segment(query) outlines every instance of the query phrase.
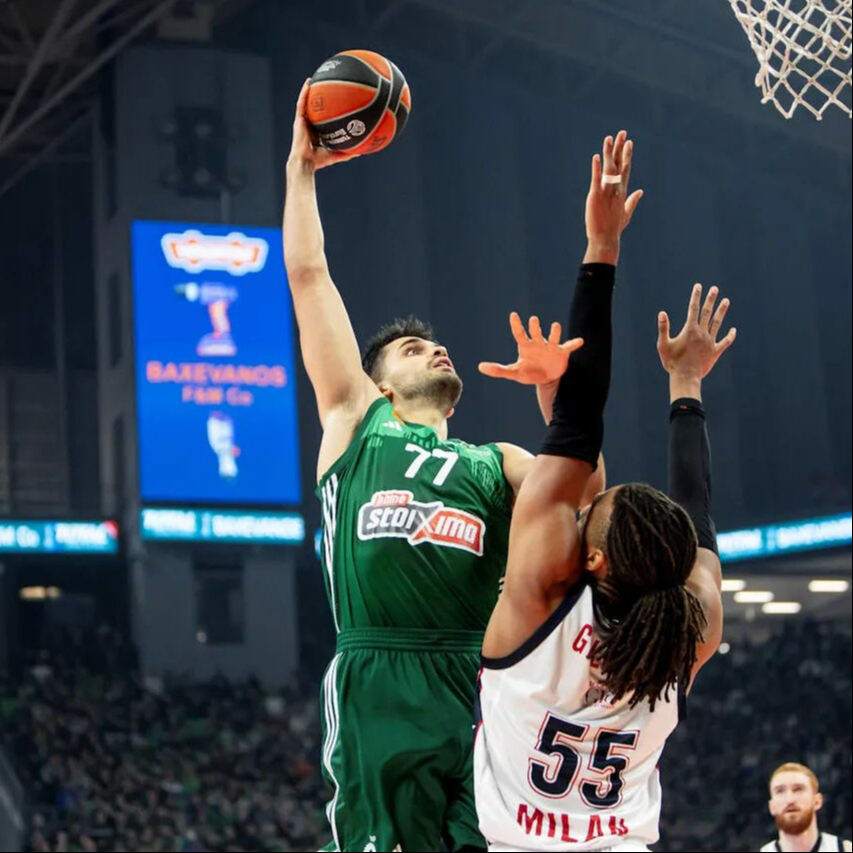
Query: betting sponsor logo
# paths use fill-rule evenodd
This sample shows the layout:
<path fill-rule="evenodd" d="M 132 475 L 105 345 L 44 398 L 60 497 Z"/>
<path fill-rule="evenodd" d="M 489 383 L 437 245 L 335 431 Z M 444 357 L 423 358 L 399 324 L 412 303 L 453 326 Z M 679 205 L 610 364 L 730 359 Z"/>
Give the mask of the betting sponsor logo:
<path fill-rule="evenodd" d="M 382 538 L 405 538 L 414 546 L 429 542 L 438 546 L 457 548 L 482 557 L 486 527 L 482 519 L 465 511 L 446 506 L 440 501 L 424 502 L 416 501 L 412 492 L 405 490 L 375 492 L 370 502 L 360 508 L 358 518 L 358 538 L 363 541 Z"/>
<path fill-rule="evenodd" d="M 239 232 L 232 232 L 227 235 L 206 235 L 194 228 L 180 233 L 165 233 L 161 239 L 161 246 L 167 263 L 172 267 L 195 273 L 212 270 L 225 271 L 233 275 L 241 275 L 262 270 L 266 262 L 269 247 L 267 241 L 261 238 L 251 238 Z"/>

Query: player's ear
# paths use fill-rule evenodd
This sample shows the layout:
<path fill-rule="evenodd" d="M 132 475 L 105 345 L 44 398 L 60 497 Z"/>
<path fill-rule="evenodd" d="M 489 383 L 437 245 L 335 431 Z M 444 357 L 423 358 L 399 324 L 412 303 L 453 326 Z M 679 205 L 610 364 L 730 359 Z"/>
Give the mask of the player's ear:
<path fill-rule="evenodd" d="M 393 391 L 386 381 L 382 381 L 377 383 L 377 387 L 381 394 L 386 397 L 389 401 L 393 402 Z"/>
<path fill-rule="evenodd" d="M 584 568 L 593 573 L 598 573 L 606 567 L 606 558 L 603 551 L 598 548 L 591 547 L 587 549 Z"/>
<path fill-rule="evenodd" d="M 815 794 L 814 801 L 814 808 L 816 812 L 821 809 L 824 801 L 822 793 L 819 792 Z"/>
<path fill-rule="evenodd" d="M 451 407 L 447 413 L 446 416 L 447 419 L 451 418 L 454 414 L 455 412 L 455 408 Z"/>

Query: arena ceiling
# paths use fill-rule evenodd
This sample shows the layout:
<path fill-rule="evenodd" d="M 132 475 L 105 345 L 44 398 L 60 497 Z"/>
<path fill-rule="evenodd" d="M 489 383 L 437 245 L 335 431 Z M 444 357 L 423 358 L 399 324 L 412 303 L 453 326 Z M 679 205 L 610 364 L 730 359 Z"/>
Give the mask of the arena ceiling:
<path fill-rule="evenodd" d="M 77 133 L 90 115 L 97 88 L 97 71 L 128 45 L 148 31 L 174 4 L 176 0 L 0 0 L 0 195 L 41 160 L 61 149 L 64 158 L 88 157 L 88 146 L 74 145 Z"/>
<path fill-rule="evenodd" d="M 685 4 L 679 0 L 477 0 L 354 0 L 348 3 L 310 3 L 303 0 L 0 0 L 0 196 L 9 180 L 61 148 L 64 156 L 85 156 L 85 152 L 64 146 L 91 110 L 97 87 L 97 71 L 123 49 L 158 26 L 162 36 L 204 42 L 213 32 L 226 34 L 232 23 L 250 18 L 262 29 L 265 18 L 285 14 L 295 27 L 323 28 L 346 44 L 354 31 L 388 34 L 439 62 L 452 61 L 469 68 L 522 65 L 527 61 L 560 75 L 567 65 L 584 71 L 584 79 L 571 95 L 582 99 L 606 90 L 614 77 L 652 88 L 683 103 L 676 125 L 667 127 L 674 135 L 686 129 L 702 110 L 714 109 L 742 120 L 738 125 L 757 128 L 757 138 L 744 137 L 743 145 L 758 145 L 783 165 L 800 156 L 803 143 L 850 156 L 850 122 L 837 110 L 831 110 L 822 123 L 800 113 L 787 122 L 770 106 L 761 106 L 754 82 L 756 60 L 726 0 Z"/>

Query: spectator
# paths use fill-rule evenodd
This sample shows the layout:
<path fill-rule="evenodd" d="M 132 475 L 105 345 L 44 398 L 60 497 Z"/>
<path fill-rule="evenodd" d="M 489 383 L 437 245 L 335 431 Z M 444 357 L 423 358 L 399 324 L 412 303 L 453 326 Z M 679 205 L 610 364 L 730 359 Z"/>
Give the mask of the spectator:
<path fill-rule="evenodd" d="M 767 807 L 767 780 L 772 770 L 784 761 L 800 761 L 814 768 L 827 799 L 819 820 L 828 831 L 850 837 L 851 801 L 851 640 L 849 624 L 788 620 L 779 623 L 766 642 L 742 641 L 733 644 L 730 654 L 716 656 L 704 667 L 688 700 L 687 719 L 670 738 L 661 761 L 663 801 L 661 850 L 756 851 L 776 831 Z"/>
<path fill-rule="evenodd" d="M 326 841 L 322 810 L 326 795 L 317 766 L 319 754 L 319 716 L 315 699 L 291 695 L 267 697 L 256 680 L 234 684 L 221 677 L 200 685 L 173 684 L 156 693 L 142 684 L 128 663 L 133 657 L 118 635 L 102 629 L 96 641 L 40 655 L 17 687 L 6 686 L 0 701 L 0 729 L 29 791 L 32 809 L 29 849 L 37 851 L 164 850 L 313 850 Z"/>
<path fill-rule="evenodd" d="M 328 839 L 322 808 L 328 796 L 318 771 L 320 739 L 315 689 L 267 695 L 255 680 L 235 684 L 220 677 L 203 684 L 140 682 L 132 650 L 116 633 L 103 629 L 96 638 L 39 655 L 21 682 L 0 681 L 0 728 L 33 803 L 28 849 L 35 851 L 268 851 L 319 849 Z M 661 850 L 755 851 L 775 831 L 767 809 L 767 778 L 772 769 L 787 760 L 803 761 L 818 773 L 826 802 L 819 819 L 823 828 L 850 837 L 851 793 L 851 686 L 849 625 L 788 620 L 778 623 L 768 639 L 737 641 L 728 655 L 717 655 L 703 670 L 689 699 L 687 719 L 670 738 L 661 763 L 664 789 Z"/>

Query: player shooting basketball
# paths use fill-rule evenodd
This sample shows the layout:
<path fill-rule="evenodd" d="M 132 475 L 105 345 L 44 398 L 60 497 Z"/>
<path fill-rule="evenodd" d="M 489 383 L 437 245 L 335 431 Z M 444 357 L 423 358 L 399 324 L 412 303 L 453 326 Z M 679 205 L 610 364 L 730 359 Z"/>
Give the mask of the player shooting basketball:
<path fill-rule="evenodd" d="M 317 469 L 318 492 L 323 504 L 323 566 L 337 633 L 337 651 L 324 677 L 324 771 L 335 792 L 327 811 L 337 850 L 436 850 L 443 836 L 452 850 L 483 848 L 473 801 L 471 717 L 482 639 L 504 571 L 512 500 L 534 458 L 511 444 L 472 445 L 448 437 L 447 421 L 460 398 L 463 385 L 447 352 L 426 325 L 413 318 L 384 327 L 361 356 L 344 304 L 329 274 L 315 189 L 315 171 L 350 157 L 314 147 L 304 116 L 307 87 L 303 87 L 296 109 L 284 215 L 285 260 L 299 328 L 304 362 L 315 392 L 323 430 Z M 529 339 L 514 317 L 520 360 L 511 367 L 487 366 L 485 370 L 508 371 L 521 381 L 539 383 L 540 403 L 548 420 L 555 387 L 577 342 L 560 344 L 558 326 L 545 341 L 536 321 L 531 323 Z M 588 248 L 593 260 L 604 259 L 627 221 L 619 221 Z"/>
<path fill-rule="evenodd" d="M 715 309 L 717 289 L 712 287 L 702 307 L 700 285 L 694 287 L 684 328 L 672 339 L 666 314 L 659 315 L 659 355 L 670 379 L 670 498 L 645 484 L 626 484 L 601 493 L 576 519 L 583 492 L 600 453 L 611 360 L 611 307 L 618 240 L 608 262 L 582 264 L 570 314 L 569 333 L 585 340 L 560 382 L 548 434 L 519 495 L 513 516 L 505 587 L 486 630 L 480 696 L 482 718 L 475 747 L 475 787 L 480 826 L 492 850 L 642 850 L 657 839 L 660 801 L 657 761 L 679 714 L 679 699 L 719 644 L 722 622 L 720 566 L 710 512 L 709 448 L 701 399 L 701 382 L 736 336 L 734 330 L 716 341 L 729 301 Z M 597 221 L 622 221 L 630 215 L 626 198 L 631 146 L 622 132 L 594 158 L 587 207 L 587 230 Z"/>

